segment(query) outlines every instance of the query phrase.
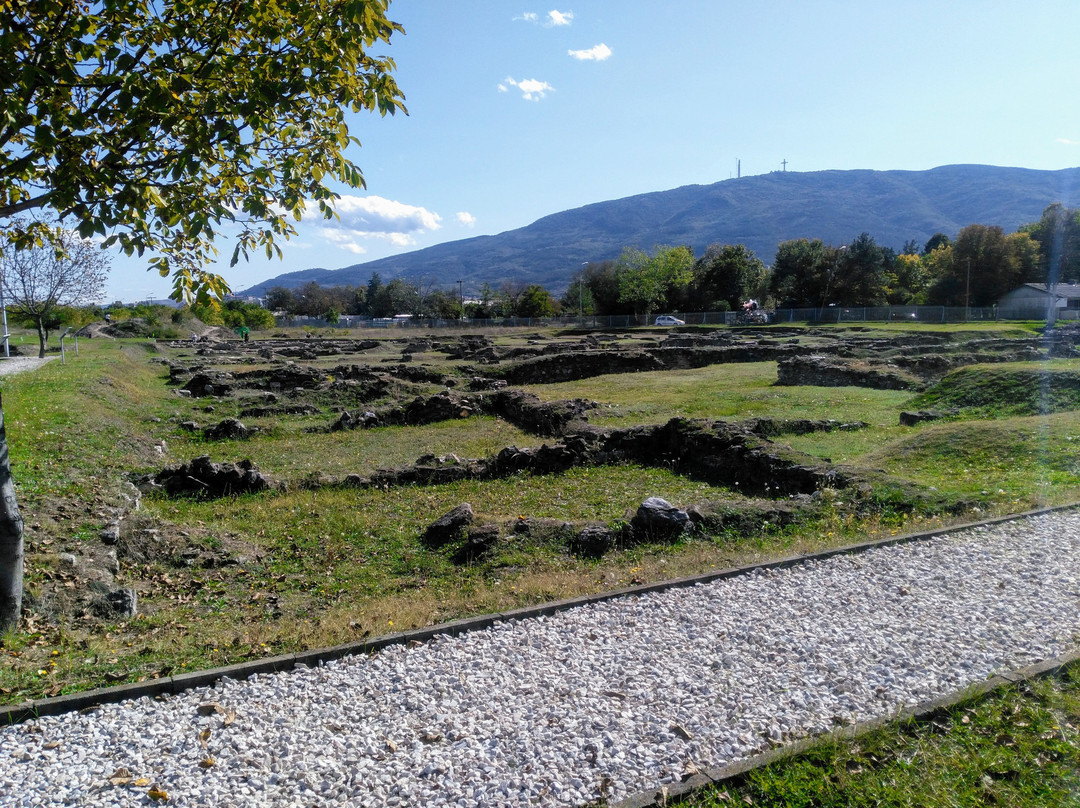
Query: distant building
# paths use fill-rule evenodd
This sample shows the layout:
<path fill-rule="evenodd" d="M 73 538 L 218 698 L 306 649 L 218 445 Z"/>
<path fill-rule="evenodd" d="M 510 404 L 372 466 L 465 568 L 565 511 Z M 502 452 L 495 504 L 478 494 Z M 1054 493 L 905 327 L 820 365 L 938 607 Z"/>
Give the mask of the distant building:
<path fill-rule="evenodd" d="M 1003 296 L 997 303 L 998 317 L 1004 319 L 1024 319 L 1028 320 L 1045 319 L 1050 305 L 1051 296 L 1046 284 L 1027 283 Z M 1080 284 L 1062 284 L 1057 285 L 1054 291 L 1054 306 L 1057 310 L 1056 319 L 1080 319 Z"/>

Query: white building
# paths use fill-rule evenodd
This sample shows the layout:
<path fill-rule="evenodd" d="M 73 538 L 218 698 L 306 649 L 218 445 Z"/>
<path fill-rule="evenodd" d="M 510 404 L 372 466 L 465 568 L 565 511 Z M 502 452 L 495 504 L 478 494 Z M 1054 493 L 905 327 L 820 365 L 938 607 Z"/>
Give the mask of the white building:
<path fill-rule="evenodd" d="M 1031 320 L 1046 319 L 1051 297 L 1046 284 L 1028 283 L 1004 295 L 998 302 L 998 317 L 1004 319 L 1024 319 Z M 1054 291 L 1054 306 L 1056 310 L 1055 319 L 1080 319 L 1080 284 L 1062 284 L 1057 285 Z"/>

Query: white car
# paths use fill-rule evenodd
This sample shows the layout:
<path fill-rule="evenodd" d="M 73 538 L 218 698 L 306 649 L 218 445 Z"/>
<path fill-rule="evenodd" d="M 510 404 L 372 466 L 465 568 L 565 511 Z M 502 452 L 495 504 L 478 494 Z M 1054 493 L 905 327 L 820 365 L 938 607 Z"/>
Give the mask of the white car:
<path fill-rule="evenodd" d="M 677 326 L 685 325 L 684 321 L 673 316 L 667 315 L 661 315 L 656 318 L 655 323 L 656 326 Z"/>

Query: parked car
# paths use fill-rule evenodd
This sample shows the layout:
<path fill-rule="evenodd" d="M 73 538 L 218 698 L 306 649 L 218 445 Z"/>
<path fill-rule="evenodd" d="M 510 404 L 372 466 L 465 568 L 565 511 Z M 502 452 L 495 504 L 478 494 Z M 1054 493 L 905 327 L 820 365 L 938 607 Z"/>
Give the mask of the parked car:
<path fill-rule="evenodd" d="M 669 315 L 661 315 L 656 318 L 655 325 L 660 326 L 668 326 L 685 325 L 684 321 L 673 316 Z"/>

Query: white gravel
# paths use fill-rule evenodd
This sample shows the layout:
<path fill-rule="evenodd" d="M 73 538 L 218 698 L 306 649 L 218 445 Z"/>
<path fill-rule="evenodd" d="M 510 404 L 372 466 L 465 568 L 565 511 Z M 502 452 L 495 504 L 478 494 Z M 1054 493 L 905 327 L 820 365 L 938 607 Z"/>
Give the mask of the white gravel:
<path fill-rule="evenodd" d="M 1065 653 L 1078 645 L 1080 622 L 1080 512 L 1059 512 L 934 539 L 681 589 L 613 601 L 410 647 L 393 647 L 371 658 L 350 658 L 316 668 L 229 682 L 159 701 L 145 699 L 104 707 L 97 713 L 46 718 L 0 731 L 0 805 L 134 806 L 150 804 L 149 789 L 157 786 L 174 806 L 402 806 L 577 805 L 605 795 L 612 800 L 683 777 L 689 766 L 721 765 L 785 740 L 828 730 L 840 722 L 860 721 L 963 688 L 992 674 Z M 237 713 L 229 727 L 224 715 L 199 716 L 196 707 L 209 701 Z M 112 785 L 108 778 L 123 767 L 130 782 Z"/>
<path fill-rule="evenodd" d="M 3 357 L 0 352 L 0 377 L 24 371 L 34 370 L 44 364 L 57 358 L 56 356 L 48 356 L 44 358 L 32 357 Z"/>

